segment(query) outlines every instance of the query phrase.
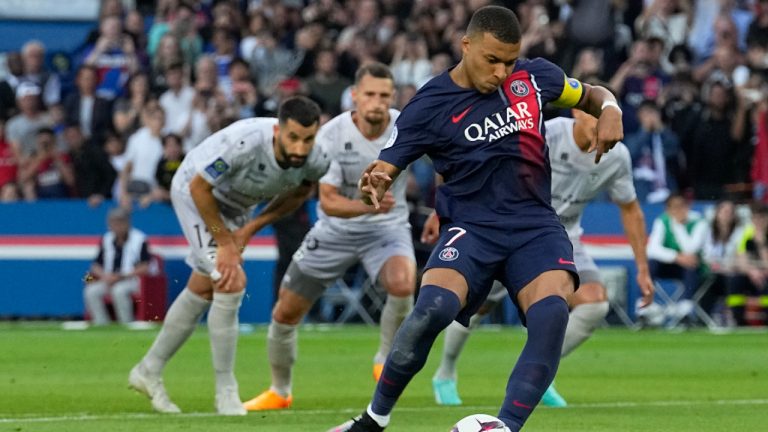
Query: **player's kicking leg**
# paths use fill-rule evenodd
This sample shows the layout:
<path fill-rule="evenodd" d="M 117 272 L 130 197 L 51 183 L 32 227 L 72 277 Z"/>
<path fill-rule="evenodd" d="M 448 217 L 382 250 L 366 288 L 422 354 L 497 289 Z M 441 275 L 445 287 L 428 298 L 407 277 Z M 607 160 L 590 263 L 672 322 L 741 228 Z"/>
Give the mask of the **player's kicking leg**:
<path fill-rule="evenodd" d="M 279 291 L 279 298 L 273 309 L 271 322 L 268 329 L 267 342 L 272 381 L 269 389 L 243 404 L 248 411 L 272 410 L 289 408 L 292 403 L 292 370 L 297 357 L 298 345 L 297 339 L 298 327 L 301 322 L 310 309 L 314 302 L 325 289 L 325 283 L 302 273 L 293 260 L 287 269 Z"/>
<path fill-rule="evenodd" d="M 387 293 L 387 297 L 380 317 L 380 342 L 378 350 L 374 356 L 373 375 L 374 379 L 378 381 L 383 370 L 385 361 L 391 349 L 393 340 L 396 332 L 405 318 L 413 308 L 413 295 L 415 288 L 415 261 L 412 254 L 412 244 L 408 237 L 408 245 L 411 256 L 404 256 L 398 255 L 389 257 L 382 267 L 378 278 Z"/>
<path fill-rule="evenodd" d="M 429 352 L 438 334 L 455 319 L 466 301 L 468 289 L 466 281 L 456 270 L 444 268 L 432 268 L 425 273 L 419 295 L 413 310 L 403 322 L 395 336 L 392 349 L 385 363 L 381 378 L 378 382 L 372 401 L 361 415 L 330 430 L 330 432 L 380 432 L 388 425 L 390 414 L 396 402 L 414 375 L 424 366 Z"/>
<path fill-rule="evenodd" d="M 184 343 L 195 329 L 201 317 L 210 306 L 211 288 L 210 280 L 201 274 L 193 272 L 186 287 L 173 302 L 167 313 L 162 327 L 152 346 L 143 358 L 131 371 L 129 375 L 129 386 L 151 399 L 153 409 L 162 413 L 177 413 L 181 412 L 177 405 L 170 400 L 163 384 L 162 377 L 163 370 L 166 364 Z"/>

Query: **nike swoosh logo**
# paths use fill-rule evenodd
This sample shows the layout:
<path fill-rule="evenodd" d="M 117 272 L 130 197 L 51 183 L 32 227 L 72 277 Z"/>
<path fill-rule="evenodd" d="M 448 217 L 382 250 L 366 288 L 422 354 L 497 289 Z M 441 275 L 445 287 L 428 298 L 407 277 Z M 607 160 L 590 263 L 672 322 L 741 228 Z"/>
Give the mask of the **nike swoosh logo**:
<path fill-rule="evenodd" d="M 471 108 L 471 106 L 467 108 L 464 111 L 457 115 L 453 115 L 451 119 L 453 124 L 455 124 L 461 121 L 469 111 Z"/>
<path fill-rule="evenodd" d="M 575 262 L 573 261 L 566 260 L 562 258 L 559 258 L 558 262 L 559 264 L 568 265 L 575 265 Z"/>
<path fill-rule="evenodd" d="M 512 402 L 514 406 L 530 410 L 532 410 L 532 407 L 528 405 L 522 403 L 517 400 L 513 400 L 513 402 Z"/>

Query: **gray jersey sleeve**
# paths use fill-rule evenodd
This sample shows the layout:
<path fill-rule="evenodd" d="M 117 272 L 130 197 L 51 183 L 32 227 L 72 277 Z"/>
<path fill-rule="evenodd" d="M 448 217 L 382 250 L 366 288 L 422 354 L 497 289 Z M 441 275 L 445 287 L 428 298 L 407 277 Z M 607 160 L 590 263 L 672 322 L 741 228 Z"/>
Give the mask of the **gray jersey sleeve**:
<path fill-rule="evenodd" d="M 243 139 L 233 143 L 228 134 L 222 133 L 217 133 L 207 139 L 218 141 L 218 145 L 211 145 L 201 148 L 202 154 L 197 155 L 197 161 L 198 173 L 207 181 L 211 184 L 217 185 L 223 182 L 232 175 L 240 170 L 244 164 L 253 159 L 253 155 L 248 155 L 248 149 L 254 150 L 252 146 L 247 146 Z M 249 140 L 254 140 L 258 142 L 264 139 L 259 131 L 246 138 Z"/>
<path fill-rule="evenodd" d="M 325 145 L 316 143 L 308 159 L 304 179 L 315 183 L 325 176 L 329 169 L 330 161 Z"/>
<path fill-rule="evenodd" d="M 609 195 L 614 202 L 618 204 L 625 204 L 636 200 L 636 193 L 633 182 L 632 165 L 630 154 L 626 146 L 622 143 L 618 143 L 611 152 L 616 152 L 621 163 L 619 168 L 616 172 L 613 181 L 609 182 L 609 187 L 608 191 Z"/>

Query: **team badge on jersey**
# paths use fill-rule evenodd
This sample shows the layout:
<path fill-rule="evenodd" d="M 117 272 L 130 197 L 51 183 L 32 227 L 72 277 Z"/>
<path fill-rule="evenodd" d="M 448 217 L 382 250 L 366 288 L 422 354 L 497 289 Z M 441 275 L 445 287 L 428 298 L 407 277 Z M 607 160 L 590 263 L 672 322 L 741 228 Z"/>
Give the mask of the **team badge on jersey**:
<path fill-rule="evenodd" d="M 439 254 L 439 258 L 444 261 L 453 261 L 457 259 L 459 255 L 459 251 L 456 248 L 452 247 L 445 247 Z"/>
<path fill-rule="evenodd" d="M 510 83 L 510 91 L 515 95 L 519 97 L 523 97 L 528 95 L 530 91 L 528 85 L 524 81 L 520 80 L 515 80 Z"/>
<path fill-rule="evenodd" d="M 221 158 L 219 158 L 205 168 L 206 173 L 207 173 L 214 179 L 218 178 L 222 174 L 229 169 L 229 165 Z"/>

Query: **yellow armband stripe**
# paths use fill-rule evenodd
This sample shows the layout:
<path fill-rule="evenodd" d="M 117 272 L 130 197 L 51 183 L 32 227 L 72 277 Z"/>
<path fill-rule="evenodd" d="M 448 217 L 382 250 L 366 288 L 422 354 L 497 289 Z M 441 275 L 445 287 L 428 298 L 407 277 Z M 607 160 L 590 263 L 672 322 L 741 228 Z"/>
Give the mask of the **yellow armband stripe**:
<path fill-rule="evenodd" d="M 553 105 L 562 108 L 570 108 L 576 106 L 582 98 L 584 91 L 584 89 L 581 82 L 573 78 L 569 78 L 565 75 L 564 80 L 564 85 L 562 93 L 556 100 L 552 102 Z"/>

